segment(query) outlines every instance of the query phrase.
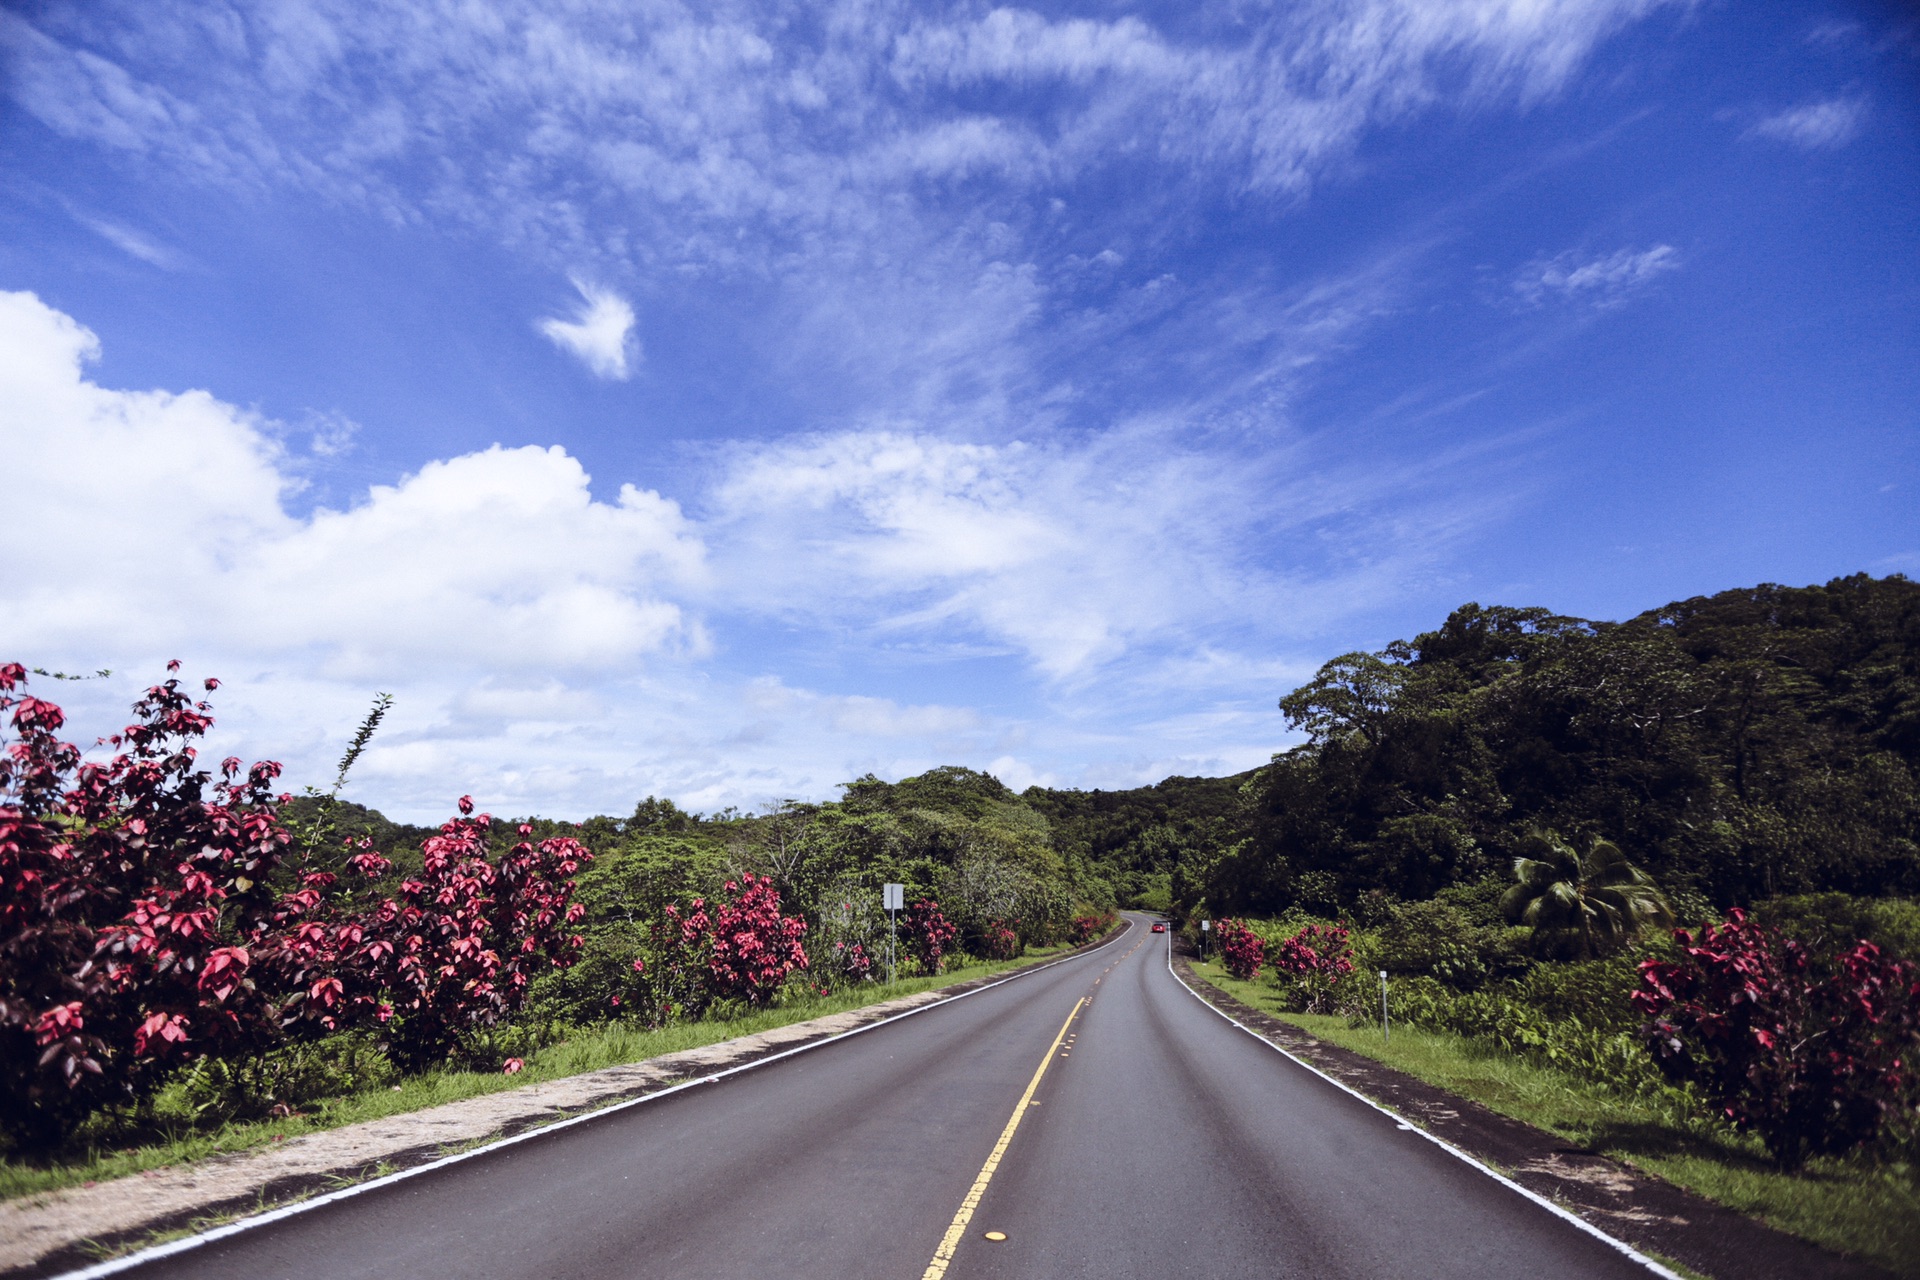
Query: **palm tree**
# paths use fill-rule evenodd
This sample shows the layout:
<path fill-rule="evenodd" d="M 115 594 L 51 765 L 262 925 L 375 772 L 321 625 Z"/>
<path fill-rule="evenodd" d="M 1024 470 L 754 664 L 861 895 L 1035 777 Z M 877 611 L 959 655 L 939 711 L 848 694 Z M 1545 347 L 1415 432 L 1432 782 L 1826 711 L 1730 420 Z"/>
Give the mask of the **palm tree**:
<path fill-rule="evenodd" d="M 1583 858 L 1553 831 L 1535 831 L 1527 838 L 1527 856 L 1516 857 L 1513 864 L 1517 883 L 1502 896 L 1500 907 L 1508 920 L 1533 927 L 1536 949 L 1586 960 L 1628 942 L 1649 925 L 1672 925 L 1671 905 L 1649 876 L 1631 863 L 1614 843 L 1596 838 Z"/>

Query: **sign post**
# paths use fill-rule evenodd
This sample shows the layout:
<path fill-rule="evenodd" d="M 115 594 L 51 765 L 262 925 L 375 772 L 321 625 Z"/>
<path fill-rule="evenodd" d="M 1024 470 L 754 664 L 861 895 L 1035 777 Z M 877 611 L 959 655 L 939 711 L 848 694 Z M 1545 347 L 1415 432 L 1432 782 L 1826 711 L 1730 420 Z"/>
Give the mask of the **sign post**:
<path fill-rule="evenodd" d="M 889 985 L 893 985 L 895 978 L 897 943 L 897 912 L 904 907 L 904 884 L 886 883 L 883 887 L 883 908 L 889 913 L 889 942 L 887 960 L 887 980 Z"/>
<path fill-rule="evenodd" d="M 1204 918 L 1201 922 L 1202 937 L 1201 954 L 1202 963 L 1206 962 L 1207 941 L 1211 930 L 1211 921 Z"/>

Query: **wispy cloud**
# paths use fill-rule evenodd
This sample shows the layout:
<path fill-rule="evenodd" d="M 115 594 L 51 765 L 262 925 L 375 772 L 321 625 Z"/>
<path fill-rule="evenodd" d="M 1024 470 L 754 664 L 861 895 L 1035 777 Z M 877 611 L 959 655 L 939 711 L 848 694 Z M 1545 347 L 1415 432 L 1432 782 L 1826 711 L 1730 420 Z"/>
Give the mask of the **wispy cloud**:
<path fill-rule="evenodd" d="M 1492 514 L 1444 493 L 1459 463 L 1431 457 L 1411 466 L 1345 466 L 1314 456 L 1312 446 L 1196 449 L 1174 422 L 1144 421 L 1072 443 L 967 444 L 902 430 L 839 433 L 733 447 L 702 522 L 729 608 L 767 613 L 842 635 L 845 645 L 962 641 L 1012 656 L 1053 682 L 1075 689 L 1125 670 L 1141 686 L 1157 683 L 1146 671 L 1171 660 L 1195 689 L 1234 667 L 1187 657 L 1209 637 L 1249 626 L 1269 645 L 1318 628 L 1331 613 L 1365 610 L 1420 579 L 1454 538 Z M 1283 566 L 1270 561 L 1276 541 L 1291 548 Z"/>
<path fill-rule="evenodd" d="M 1844 146 L 1859 134 L 1867 115 L 1867 105 L 1863 98 L 1842 97 L 1805 104 L 1765 116 L 1750 127 L 1745 136 L 1775 140 L 1806 150 L 1832 149 Z"/>
<path fill-rule="evenodd" d="M 1298 5 L 1246 24 L 1238 42 L 1178 34 L 1140 19 L 1050 18 L 1025 9 L 846 1 L 798 23 L 779 5 L 643 8 L 592 0 L 558 10 L 526 0 L 478 9 L 297 0 L 217 24 L 165 16 L 144 5 L 52 0 L 29 19 L 0 15 L 0 44 L 14 101 L 62 135 L 145 152 L 196 176 L 244 186 L 287 185 L 413 217 L 453 217 L 588 263 L 617 243 L 630 263 L 775 261 L 799 241 L 838 243 L 869 234 L 876 221 L 929 216 L 915 183 L 989 176 L 1000 199 L 1126 160 L 1197 174 L 1226 191 L 1300 192 L 1373 126 L 1451 102 L 1539 98 L 1558 91 L 1602 40 L 1663 6 L 1663 0 L 1546 0 L 1488 5 L 1477 0 L 1386 0 Z M 430 160 L 452 147 L 479 158 L 455 169 Z M 582 173 L 599 174 L 608 190 L 582 187 Z"/>
<path fill-rule="evenodd" d="M 599 378 L 625 381 L 630 375 L 630 357 L 637 360 L 639 355 L 638 345 L 631 336 L 636 318 L 631 304 L 617 294 L 577 278 L 574 283 L 582 298 L 573 319 L 545 318 L 538 322 L 538 330 L 557 346 L 578 358 Z"/>
<path fill-rule="evenodd" d="M 1642 250 L 1623 248 L 1608 255 L 1592 258 L 1579 251 L 1568 251 L 1551 258 L 1537 259 L 1522 269 L 1511 283 L 1514 294 L 1527 305 L 1538 306 L 1550 300 L 1568 301 L 1604 309 L 1619 306 L 1659 277 L 1681 266 L 1680 253 L 1671 245 L 1661 244 Z"/>
<path fill-rule="evenodd" d="M 81 224 L 126 254 L 163 270 L 174 271 L 182 269 L 187 263 L 185 256 L 135 229 L 110 220 L 75 212 L 74 216 Z"/>

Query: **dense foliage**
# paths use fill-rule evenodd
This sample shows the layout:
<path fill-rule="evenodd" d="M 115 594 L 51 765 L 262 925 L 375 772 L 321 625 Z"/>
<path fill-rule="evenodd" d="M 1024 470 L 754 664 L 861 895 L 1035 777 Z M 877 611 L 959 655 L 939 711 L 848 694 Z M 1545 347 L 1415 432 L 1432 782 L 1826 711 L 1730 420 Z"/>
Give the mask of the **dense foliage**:
<path fill-rule="evenodd" d="M 1538 608 L 1462 606 L 1433 633 L 1333 660 L 1280 704 L 1289 722 L 1310 738 L 1247 783 L 1243 841 L 1222 847 L 1209 867 L 1177 874 L 1214 913 L 1273 913 L 1292 907 L 1337 915 L 1374 889 L 1411 901 L 1501 870 L 1538 829 L 1557 830 L 1582 847 L 1597 836 L 1612 840 L 1662 887 L 1722 908 L 1778 895 L 1834 890 L 1859 895 L 1920 894 L 1920 584 L 1858 575 L 1808 589 L 1765 586 L 1671 604 L 1617 625 L 1560 616 Z"/>
<path fill-rule="evenodd" d="M 1695 1085 L 1737 1127 L 1757 1131 L 1771 1153 L 1784 1167 L 1798 1167 L 1809 1155 L 1844 1153 L 1875 1139 L 1908 1097 L 1920 1044 L 1920 970 L 1861 939 L 1826 965 L 1818 964 L 1799 941 L 1776 937 L 1736 908 L 1723 925 L 1678 934 L 1679 956 L 1641 962 L 1642 985 L 1632 999 L 1650 1018 L 1644 1033 L 1661 1068 L 1672 1078 Z"/>
<path fill-rule="evenodd" d="M 60 707 L 23 693 L 25 670 L 0 665 L 0 702 L 15 736 L 0 761 L 0 1081 L 0 1120 L 11 1143 L 50 1146 L 95 1110 L 138 1104 L 183 1067 L 260 1060 L 302 1040 L 381 1025 L 386 1056 L 415 1065 L 453 1050 L 476 1028 L 490 1027 L 520 1007 L 532 963 L 565 965 L 580 942 L 563 931 L 574 916 L 569 876 L 588 853 L 571 839 L 521 840 L 496 861 L 486 849 L 487 818 L 456 818 L 422 849 L 422 872 L 370 907 L 346 899 L 334 872 L 285 865 L 291 840 L 272 789 L 279 766 L 222 761 L 219 780 L 197 767 L 194 742 L 212 727 L 211 709 L 172 678 L 149 689 L 135 705 L 135 722 L 103 742 L 114 754 L 97 762 L 57 736 L 65 721 Z M 392 864 L 362 845 L 345 859 L 356 874 L 377 881 Z"/>

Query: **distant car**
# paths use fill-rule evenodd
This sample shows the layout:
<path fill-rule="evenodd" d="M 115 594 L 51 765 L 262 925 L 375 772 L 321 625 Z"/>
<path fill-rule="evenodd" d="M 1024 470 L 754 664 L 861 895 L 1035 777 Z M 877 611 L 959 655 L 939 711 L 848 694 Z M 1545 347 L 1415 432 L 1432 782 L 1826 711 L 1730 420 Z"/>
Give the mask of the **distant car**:
<path fill-rule="evenodd" d="M 1156 933 L 1163 933 L 1167 931 L 1167 926 L 1165 922 L 1159 921 L 1155 921 L 1151 927 L 1151 932 Z"/>

